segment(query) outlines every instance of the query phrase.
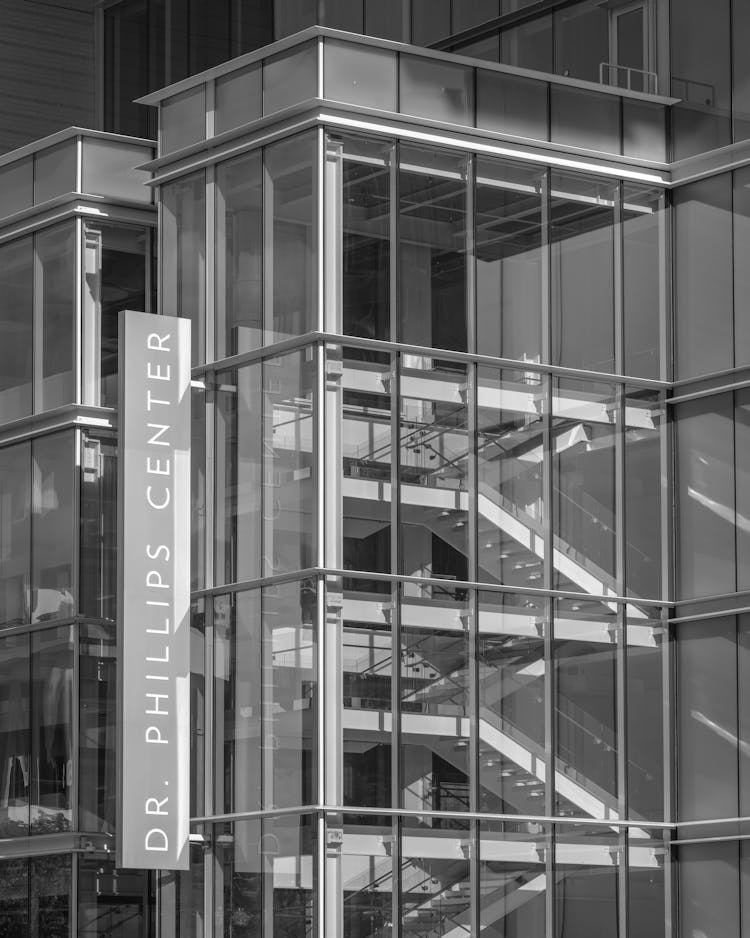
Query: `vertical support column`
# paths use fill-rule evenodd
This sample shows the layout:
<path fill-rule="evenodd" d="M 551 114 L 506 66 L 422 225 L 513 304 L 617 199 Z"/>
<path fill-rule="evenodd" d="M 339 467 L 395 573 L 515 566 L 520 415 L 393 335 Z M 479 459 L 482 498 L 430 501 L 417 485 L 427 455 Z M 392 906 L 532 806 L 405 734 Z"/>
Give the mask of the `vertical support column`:
<path fill-rule="evenodd" d="M 205 362 L 215 361 L 215 291 L 216 241 L 216 165 L 211 165 L 206 168 L 206 183 L 205 254 L 205 311 L 204 334 Z M 211 108 L 207 115 L 207 134 L 210 113 L 211 133 L 213 129 L 213 82 L 209 82 L 207 88 L 207 107 Z"/>
<path fill-rule="evenodd" d="M 83 262 L 79 288 L 82 292 L 81 366 L 82 395 L 81 400 L 85 405 L 101 406 L 100 362 L 101 350 L 101 261 L 102 239 L 101 231 L 81 222 L 83 242 Z"/>
<path fill-rule="evenodd" d="M 343 734 L 342 717 L 343 683 L 342 649 L 343 645 L 343 600 L 342 581 L 340 577 L 327 577 L 325 584 L 325 598 L 321 597 L 325 616 L 323 639 L 324 649 L 323 698 L 322 731 L 319 745 L 320 757 L 324 764 L 324 789 L 319 800 L 325 806 L 338 806 L 343 804 Z M 324 835 L 320 847 L 324 855 L 324 862 L 321 874 L 324 878 L 324 887 L 319 891 L 325 902 L 323 927 L 319 938 L 340 938 L 343 934 L 343 883 L 342 870 L 343 818 L 340 814 L 326 813 Z"/>
<path fill-rule="evenodd" d="M 343 274 L 342 270 L 343 256 L 343 208 L 342 204 L 343 182 L 343 143 L 328 139 L 325 152 L 325 172 L 323 193 L 324 237 L 322 244 L 324 255 L 324 297 L 323 330 L 330 333 L 343 334 Z"/>

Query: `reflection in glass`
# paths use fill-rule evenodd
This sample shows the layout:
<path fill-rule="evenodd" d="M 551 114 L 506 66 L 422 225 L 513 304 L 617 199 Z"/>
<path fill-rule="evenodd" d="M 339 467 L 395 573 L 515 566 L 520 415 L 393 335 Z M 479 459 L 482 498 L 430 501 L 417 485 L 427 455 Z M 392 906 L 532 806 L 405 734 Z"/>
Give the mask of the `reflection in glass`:
<path fill-rule="evenodd" d="M 396 886 L 393 875 L 393 859 L 387 845 L 394 832 L 389 819 L 383 819 L 383 825 L 376 829 L 362 827 L 346 821 L 343 831 L 343 844 L 341 854 L 341 885 L 343 909 L 343 934 L 348 938 L 374 938 L 390 936 L 395 930 L 393 926 L 393 899 Z"/>
<path fill-rule="evenodd" d="M 78 938 L 96 938 L 103 934 L 118 938 L 153 934 L 154 923 L 153 886 L 149 872 L 130 870 L 118 870 L 111 860 L 79 856 L 77 892 L 78 900 Z M 177 928 L 173 933 L 176 938 L 202 938 L 201 931 L 181 929 L 182 922 L 177 918 Z M 165 913 L 170 907 L 168 886 L 160 894 L 160 903 Z M 196 850 L 202 861 L 201 847 L 191 847 L 191 858 L 195 856 Z M 166 874 L 170 876 L 186 876 L 189 874 Z M 171 928 L 175 928 L 173 917 Z"/>
<path fill-rule="evenodd" d="M 392 144 L 344 137 L 343 144 L 331 141 L 330 146 L 341 146 L 343 254 L 343 333 L 387 341 L 390 336 L 390 313 L 391 255 L 390 243 L 391 211 L 390 199 Z"/>
<path fill-rule="evenodd" d="M 614 411 L 616 399 L 614 386 L 582 381 L 555 379 L 553 387 L 552 418 L 554 562 L 556 586 L 564 589 L 575 583 L 575 588 L 600 595 L 614 588 L 615 558 L 615 438 Z"/>
<path fill-rule="evenodd" d="M 617 760 L 618 742 L 616 720 L 616 645 L 612 639 L 612 630 L 616 622 L 615 613 L 603 604 L 557 599 L 554 624 L 556 765 L 556 811 L 564 816 L 617 817 Z"/>
<path fill-rule="evenodd" d="M 343 569 L 391 573 L 391 471 L 392 457 L 390 380 L 391 376 L 390 355 L 383 353 L 367 352 L 368 360 L 363 360 L 362 350 L 346 349 L 344 353 L 342 391 L 341 443 L 343 517 L 342 521 Z M 346 580 L 347 588 L 358 590 L 390 591 L 390 584 L 384 581 Z"/>
<path fill-rule="evenodd" d="M 474 125 L 473 70 L 465 66 L 433 59 L 401 54 L 399 58 L 400 69 L 399 78 L 399 90 L 400 110 L 404 113 L 417 115 L 424 118 L 452 123 Z"/>
<path fill-rule="evenodd" d="M 97 439 L 86 436 L 82 440 L 81 490 L 80 497 L 80 552 L 81 556 L 80 595 L 81 610 L 85 615 L 114 620 L 116 615 L 117 589 L 117 464 L 115 443 L 111 440 Z"/>
<path fill-rule="evenodd" d="M 542 376 L 533 372 L 518 372 L 478 366 L 477 433 L 476 456 L 478 483 L 477 506 L 478 567 L 480 580 L 531 587 L 543 586 L 543 563 L 545 538 L 542 482 L 544 457 L 543 418 L 548 388 Z"/>
<path fill-rule="evenodd" d="M 268 342 L 306 333 L 316 327 L 316 200 L 316 168 L 317 162 L 316 135 L 309 133 L 286 139 L 266 148 L 264 154 L 266 189 L 266 223 L 265 242 L 273 265 L 271 283 L 266 270 L 266 305 L 270 306 L 272 326 Z"/>
<path fill-rule="evenodd" d="M 499 593 L 482 592 L 478 597 L 478 628 L 477 665 L 478 669 L 480 810 L 495 813 L 544 814 L 546 766 L 545 717 L 545 672 L 544 640 L 538 624 L 545 616 L 544 600 Z"/>
<path fill-rule="evenodd" d="M 32 359 L 33 347 L 32 320 L 33 258 L 31 237 L 12 241 L 0 247 L 0 413 L 3 423 L 30 414 L 32 409 Z"/>
<path fill-rule="evenodd" d="M 572 933 L 579 938 L 619 938 L 618 919 L 618 896 L 619 840 L 617 832 L 607 828 L 557 826 L 554 851 L 557 877 L 555 892 L 555 915 L 556 923 L 555 938 L 564 938 Z"/>
<path fill-rule="evenodd" d="M 192 844 L 190 848 L 190 868 L 186 871 L 163 871 L 159 878 L 159 916 L 161 933 L 168 931 L 173 933 L 175 938 L 202 938 L 213 934 L 212 928 L 204 929 L 204 894 L 206 886 L 205 879 L 204 848 L 198 844 Z M 92 904 L 87 910 L 93 930 L 101 912 L 97 906 L 98 892 L 88 892 L 87 897 Z M 91 887 L 98 886 L 97 880 L 93 878 L 89 880 Z M 153 916 L 153 907 L 149 910 Z M 117 907 L 116 899 L 113 905 Z"/>
<path fill-rule="evenodd" d="M 658 378 L 660 370 L 659 340 L 661 319 L 663 315 L 661 298 L 662 294 L 663 260 L 661 255 L 662 241 L 660 229 L 663 225 L 664 201 L 663 191 L 624 184 L 622 193 L 623 281 L 624 354 L 623 369 L 624 374 L 641 377 Z"/>
<path fill-rule="evenodd" d="M 5 932 L 8 936 L 15 935 L 24 936 L 28 934 L 29 920 L 29 886 L 28 865 L 29 861 L 24 859 L 4 860 L 0 863 L 0 884 L 2 891 L 2 903 L 0 903 L 0 933 Z"/>
<path fill-rule="evenodd" d="M 35 402 L 35 410 L 45 410 L 62 404 L 73 403 L 76 394 L 74 368 L 76 341 L 75 315 L 76 311 L 76 225 L 71 221 L 43 231 L 35 236 L 36 265 L 35 272 L 35 306 L 41 313 L 41 347 L 41 374 L 38 384 L 40 399 Z"/>
<path fill-rule="evenodd" d="M 75 437 L 71 431 L 40 437 L 34 441 L 32 449 L 32 574 L 31 621 L 35 622 L 70 616 L 76 611 L 73 583 L 74 507 Z"/>
<path fill-rule="evenodd" d="M 646 832 L 639 828 L 629 828 L 628 879 L 628 933 L 644 938 L 665 938 L 665 893 L 666 889 L 664 863 L 668 848 L 657 832 Z M 643 834 L 650 834 L 648 840 Z"/>
<path fill-rule="evenodd" d="M 27 837 L 29 833 L 29 812 L 31 757 L 29 660 L 30 641 L 28 635 L 14 635 L 3 638 L 0 644 L 0 838 Z M 4 901 L 6 894 L 4 888 L 1 892 Z"/>
<path fill-rule="evenodd" d="M 69 830 L 71 826 L 74 782 L 72 741 L 73 671 L 73 625 L 33 633 L 31 641 L 32 663 L 31 668 L 32 710 L 31 797 L 31 832 L 40 834 Z"/>
<path fill-rule="evenodd" d="M 263 343 L 263 204 L 261 151 L 257 150 L 247 155 L 219 164 L 216 174 L 216 230 L 217 234 L 216 257 L 216 358 L 247 352 Z"/>
<path fill-rule="evenodd" d="M 469 767 L 469 649 L 465 605 L 446 596 L 428 602 L 409 597 L 410 587 L 407 583 L 401 605 L 400 692 L 401 729 L 401 782 L 403 807 L 457 813 L 470 810 Z M 424 822 L 437 828 L 462 826 L 462 823 L 432 818 Z"/>
<path fill-rule="evenodd" d="M 416 345 L 461 350 L 467 350 L 466 299 L 467 265 L 466 195 L 467 157 L 403 146 L 400 152 L 400 210 L 399 233 L 400 285 L 399 340 Z"/>
<path fill-rule="evenodd" d="M 549 841 L 549 829 L 541 823 L 521 822 L 514 824 L 495 822 L 484 822 L 480 828 L 479 862 L 480 896 L 480 921 L 481 933 L 484 938 L 545 938 L 545 897 L 547 885 L 544 860 L 546 846 Z"/>
<path fill-rule="evenodd" d="M 30 934 L 46 938 L 68 938 L 70 931 L 71 905 L 71 885 L 72 857 L 58 855 L 32 857 L 29 862 L 30 886 Z"/>
<path fill-rule="evenodd" d="M 399 438 L 401 572 L 413 576 L 431 576 L 466 581 L 468 572 L 468 421 L 466 401 L 466 365 L 455 363 L 444 365 L 431 359 L 408 355 L 403 357 L 400 377 Z"/>
<path fill-rule="evenodd" d="M 0 513 L 0 625 L 19 625 L 29 621 L 30 608 L 31 558 L 31 444 L 27 442 L 3 448 L 0 452 L 0 503 L 3 507 Z"/>
<path fill-rule="evenodd" d="M 190 788 L 190 817 L 204 815 L 207 810 L 204 787 L 206 754 L 206 694 L 211 692 L 206 685 L 205 652 L 205 635 L 206 601 L 202 596 L 191 602 L 190 617 L 190 734 L 191 738 L 190 755 L 190 777 L 192 781 Z"/>
<path fill-rule="evenodd" d="M 162 311 L 165 315 L 180 316 L 191 320 L 192 361 L 194 365 L 202 363 L 205 357 L 205 174 L 200 172 L 161 186 L 162 226 L 161 253 Z"/>
<path fill-rule="evenodd" d="M 79 724 L 79 826 L 81 830 L 113 833 L 115 829 L 116 809 L 116 768 L 117 746 L 116 701 L 116 658 L 114 630 L 109 626 L 91 623 L 79 625 L 80 711 Z"/>
<path fill-rule="evenodd" d="M 531 361 L 540 361 L 542 280 L 541 275 L 542 200 L 541 195 L 541 172 L 479 157 L 476 169 L 476 247 L 477 347 L 482 353 Z"/>
<path fill-rule="evenodd" d="M 611 182 L 569 174 L 551 173 L 550 230 L 552 313 L 551 331 L 553 364 L 605 372 L 614 371 L 614 210 L 615 186 Z"/>
<path fill-rule="evenodd" d="M 627 595 L 656 598 L 661 596 L 661 495 L 662 491 L 661 452 L 661 440 L 663 419 L 660 414 L 661 402 L 659 393 L 635 389 L 626 391 L 625 408 L 625 498 L 624 507 L 626 540 L 625 553 Z"/>

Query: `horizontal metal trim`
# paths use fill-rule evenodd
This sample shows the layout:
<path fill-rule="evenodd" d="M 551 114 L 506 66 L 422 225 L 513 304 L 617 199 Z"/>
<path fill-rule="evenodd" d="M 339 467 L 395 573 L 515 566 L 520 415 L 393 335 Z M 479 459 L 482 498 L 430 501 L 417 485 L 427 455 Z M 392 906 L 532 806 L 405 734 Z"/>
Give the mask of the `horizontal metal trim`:
<path fill-rule="evenodd" d="M 44 435 L 64 429 L 72 429 L 76 428 L 107 431 L 116 429 L 116 410 L 109 408 L 103 408 L 77 404 L 69 404 L 52 410 L 17 419 L 0 427 L 0 447 L 31 438 Z"/>
<path fill-rule="evenodd" d="M 105 197 L 90 196 L 72 192 L 41 203 L 0 219 L 0 243 L 15 239 L 63 220 L 80 215 L 85 218 L 96 217 L 108 220 L 123 220 L 130 223 L 139 223 L 153 227 L 157 226 L 157 213 L 155 204 L 110 200 Z"/>

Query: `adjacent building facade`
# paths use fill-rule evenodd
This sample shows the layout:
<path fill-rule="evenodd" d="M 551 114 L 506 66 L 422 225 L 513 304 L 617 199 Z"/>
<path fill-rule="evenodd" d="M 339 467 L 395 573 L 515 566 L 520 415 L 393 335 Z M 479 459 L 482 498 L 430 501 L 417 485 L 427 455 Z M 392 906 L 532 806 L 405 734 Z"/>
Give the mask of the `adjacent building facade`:
<path fill-rule="evenodd" d="M 94 43 L 92 130 L 66 129 L 0 157 L 0 770 L 0 935 L 352 938 L 601 938 L 750 938 L 747 849 L 750 655 L 750 329 L 746 248 L 750 248 L 750 89 L 743 50 L 750 26 L 743 2 L 511 0 L 364 0 L 342 3 L 128 0 L 57 12 L 83 18 Z M 192 322 L 190 796 L 190 870 L 153 872 L 117 869 L 117 604 L 118 316 L 127 309 L 184 317 Z"/>

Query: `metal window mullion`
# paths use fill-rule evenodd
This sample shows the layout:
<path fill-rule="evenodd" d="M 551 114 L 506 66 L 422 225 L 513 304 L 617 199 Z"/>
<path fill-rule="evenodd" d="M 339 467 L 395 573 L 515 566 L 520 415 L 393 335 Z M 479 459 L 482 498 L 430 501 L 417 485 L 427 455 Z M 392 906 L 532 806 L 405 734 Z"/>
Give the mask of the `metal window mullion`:
<path fill-rule="evenodd" d="M 204 812 L 218 813 L 215 801 L 215 783 L 214 774 L 217 754 L 214 753 L 214 722 L 215 718 L 214 693 L 215 674 L 214 639 L 214 611 L 213 602 L 206 598 L 204 608 L 204 676 L 204 772 Z M 210 849 L 203 850 L 204 876 L 204 906 L 203 911 L 205 923 L 213 922 L 215 913 L 214 896 L 215 872 L 216 857 L 213 845 L 215 841 L 213 834 L 214 830 L 211 826 Z"/>
<path fill-rule="evenodd" d="M 71 830 L 80 830 L 80 813 L 79 809 L 80 795 L 80 717 L 82 710 L 80 689 L 81 685 L 80 660 L 80 622 L 76 622 L 73 628 L 73 645 L 74 651 L 72 695 L 71 738 L 73 770 L 73 793 L 71 799 Z"/>
<path fill-rule="evenodd" d="M 391 587 L 391 639 L 392 645 L 391 664 L 392 668 L 391 691 L 391 726 L 392 738 L 391 777 L 391 803 L 394 808 L 401 808 L 401 744 L 400 709 L 401 687 L 401 628 L 400 605 L 401 589 L 399 583 L 394 580 Z M 401 925 L 401 908 L 402 894 L 401 871 L 401 828 L 399 815 L 395 814 L 392 819 L 391 834 L 392 878 L 393 885 L 392 908 L 392 928 L 394 938 L 400 938 L 402 932 Z"/>
<path fill-rule="evenodd" d="M 465 234 L 466 267 L 467 277 L 465 300 L 466 304 L 467 348 L 470 352 L 476 352 L 476 292 L 476 233 L 475 229 L 476 215 L 476 155 L 470 155 L 467 159 Z"/>
<path fill-rule="evenodd" d="M 540 352 L 542 364 L 549 364 L 551 360 L 551 244 L 550 238 L 551 222 L 550 215 L 551 169 L 542 169 L 540 190 L 541 208 L 541 261 L 540 265 L 541 295 Z"/>
<path fill-rule="evenodd" d="M 615 186 L 613 235 L 614 307 L 614 351 L 615 373 L 621 375 L 625 373 L 625 353 L 624 298 L 624 233 L 623 216 L 624 186 L 622 181 Z"/>

